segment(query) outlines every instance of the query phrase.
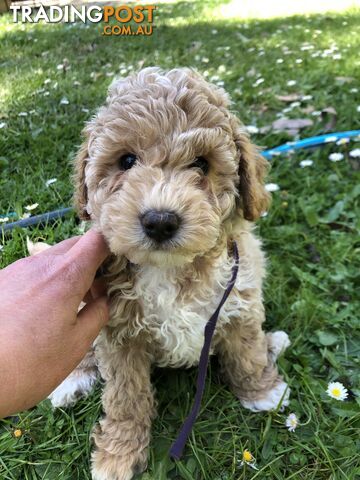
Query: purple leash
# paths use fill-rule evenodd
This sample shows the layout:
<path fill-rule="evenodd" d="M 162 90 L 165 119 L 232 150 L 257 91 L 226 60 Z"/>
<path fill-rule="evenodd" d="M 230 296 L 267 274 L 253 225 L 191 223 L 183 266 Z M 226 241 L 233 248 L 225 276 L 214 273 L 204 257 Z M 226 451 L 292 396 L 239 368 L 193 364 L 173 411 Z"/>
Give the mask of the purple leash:
<path fill-rule="evenodd" d="M 194 401 L 192 409 L 185 421 L 177 437 L 170 450 L 170 457 L 175 460 L 179 460 L 181 458 L 185 445 L 198 415 L 204 390 L 211 342 L 221 308 L 227 299 L 235 283 L 239 266 L 238 264 L 239 256 L 236 242 L 233 242 L 233 257 L 235 261 L 232 270 L 232 276 L 229 282 L 221 300 L 217 308 L 205 326 L 204 343 L 200 356 L 198 376 L 197 379 L 197 387 Z"/>

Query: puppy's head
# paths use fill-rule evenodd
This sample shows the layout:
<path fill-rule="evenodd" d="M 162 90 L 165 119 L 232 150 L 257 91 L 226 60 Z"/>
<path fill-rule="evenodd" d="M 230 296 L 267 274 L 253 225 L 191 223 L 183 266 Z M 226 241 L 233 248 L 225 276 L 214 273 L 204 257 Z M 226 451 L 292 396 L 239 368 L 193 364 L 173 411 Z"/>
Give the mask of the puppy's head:
<path fill-rule="evenodd" d="M 84 130 L 85 140 L 76 159 L 75 172 L 76 189 L 75 201 L 80 217 L 91 220 L 100 228 L 107 240 L 113 254 L 126 256 L 131 262 L 139 264 L 177 265 L 192 261 L 195 256 L 204 254 L 215 246 L 229 224 L 242 219 L 253 221 L 267 208 L 269 199 L 262 182 L 267 164 L 249 140 L 242 125 L 228 109 L 229 100 L 224 91 L 208 83 L 196 73 L 188 69 L 174 69 L 166 73 L 156 68 L 147 68 L 132 76 L 112 83 L 106 103 Z"/>

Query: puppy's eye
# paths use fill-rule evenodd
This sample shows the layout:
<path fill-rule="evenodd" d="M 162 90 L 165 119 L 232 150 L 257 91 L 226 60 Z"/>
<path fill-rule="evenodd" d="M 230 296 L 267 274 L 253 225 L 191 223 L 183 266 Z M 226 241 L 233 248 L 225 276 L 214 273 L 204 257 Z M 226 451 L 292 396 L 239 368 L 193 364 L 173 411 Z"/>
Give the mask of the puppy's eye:
<path fill-rule="evenodd" d="M 190 166 L 190 168 L 197 168 L 201 169 L 204 175 L 207 175 L 209 171 L 209 164 L 207 160 L 204 157 L 200 156 L 201 157 L 196 157 L 195 161 Z"/>
<path fill-rule="evenodd" d="M 122 170 L 127 170 L 133 167 L 135 164 L 137 160 L 137 156 L 135 154 L 129 153 L 125 153 L 127 154 L 122 155 L 119 160 L 119 165 Z"/>

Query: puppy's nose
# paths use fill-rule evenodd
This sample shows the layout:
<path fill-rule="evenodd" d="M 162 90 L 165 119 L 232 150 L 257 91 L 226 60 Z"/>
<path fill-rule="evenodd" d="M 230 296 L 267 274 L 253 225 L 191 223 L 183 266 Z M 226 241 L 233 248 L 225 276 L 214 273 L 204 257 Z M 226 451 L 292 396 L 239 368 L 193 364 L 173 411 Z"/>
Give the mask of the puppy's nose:
<path fill-rule="evenodd" d="M 160 242 L 171 239 L 174 235 L 178 229 L 180 224 L 180 218 L 175 213 L 167 211 L 163 211 L 149 210 L 140 219 L 143 229 L 147 236 L 156 241 Z"/>

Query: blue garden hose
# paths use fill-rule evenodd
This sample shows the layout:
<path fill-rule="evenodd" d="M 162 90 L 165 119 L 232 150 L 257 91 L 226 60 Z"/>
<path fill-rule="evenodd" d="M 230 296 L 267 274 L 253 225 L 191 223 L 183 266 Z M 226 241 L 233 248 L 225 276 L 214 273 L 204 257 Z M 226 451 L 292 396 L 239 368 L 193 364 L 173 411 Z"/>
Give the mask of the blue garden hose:
<path fill-rule="evenodd" d="M 290 151 L 315 147 L 335 142 L 344 138 L 351 138 L 355 137 L 355 140 L 360 140 L 360 130 L 353 130 L 344 132 L 328 133 L 323 135 L 312 137 L 302 140 L 287 143 L 275 148 L 263 151 L 262 154 L 265 158 L 270 160 L 274 157 Z M 45 225 L 50 222 L 62 217 L 73 211 L 73 208 L 69 207 L 38 215 L 29 218 L 0 225 L 0 233 L 10 232 L 12 230 L 17 227 L 23 228 L 35 225 Z M 17 214 L 12 213 L 5 215 L 8 217 L 13 217 Z"/>
<path fill-rule="evenodd" d="M 360 130 L 353 130 L 351 131 L 340 132 L 334 133 L 330 133 L 318 136 L 312 137 L 306 139 L 293 142 L 289 142 L 273 149 L 267 150 L 262 152 L 262 154 L 266 159 L 270 159 L 274 156 L 285 153 L 290 151 L 315 147 L 335 142 L 343 138 L 359 137 L 358 139 L 360 140 Z"/>

